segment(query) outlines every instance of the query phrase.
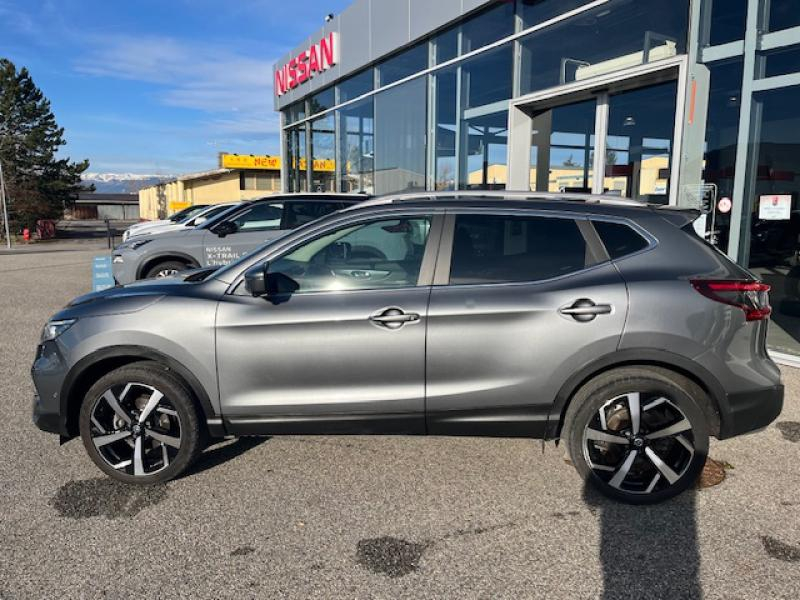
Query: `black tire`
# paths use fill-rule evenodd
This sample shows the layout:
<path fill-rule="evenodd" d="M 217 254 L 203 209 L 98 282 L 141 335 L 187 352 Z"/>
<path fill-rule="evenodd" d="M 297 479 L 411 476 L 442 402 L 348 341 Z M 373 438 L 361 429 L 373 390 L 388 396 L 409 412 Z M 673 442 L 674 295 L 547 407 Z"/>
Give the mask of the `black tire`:
<path fill-rule="evenodd" d="M 169 370 L 155 362 L 144 361 L 123 366 L 103 376 L 89 389 L 82 403 L 79 418 L 80 434 L 87 452 L 98 467 L 110 477 L 127 483 L 146 484 L 163 483 L 181 475 L 196 459 L 205 447 L 207 438 L 206 430 L 199 420 L 199 412 L 190 392 L 183 382 Z M 145 421 L 139 421 L 140 414 L 147 411 L 148 401 L 154 398 L 154 390 L 162 396 L 148 413 Z M 119 437 L 116 441 L 108 442 L 104 435 Z M 134 436 L 133 429 L 137 424 L 141 432 Z M 116 408 L 109 402 L 108 391 L 113 398 Z M 125 413 L 129 417 L 127 423 L 122 417 Z M 137 449 L 140 460 L 136 463 Z"/>
<path fill-rule="evenodd" d="M 183 262 L 175 260 L 168 260 L 157 263 L 148 269 L 145 276 L 146 279 L 170 276 L 167 274 L 172 274 L 189 269 L 187 264 Z"/>
<path fill-rule="evenodd" d="M 646 504 L 659 502 L 677 495 L 694 485 L 706 461 L 709 443 L 709 429 L 706 416 L 700 406 L 706 399 L 704 391 L 692 381 L 669 370 L 656 367 L 627 367 L 612 370 L 589 381 L 573 397 L 566 414 L 562 438 L 566 440 L 572 463 L 584 481 L 613 499 L 632 504 Z M 638 406 L 640 429 L 634 434 L 633 414 Z M 610 434 L 612 438 L 598 439 L 604 433 Z M 665 431 L 680 430 L 667 436 Z"/>

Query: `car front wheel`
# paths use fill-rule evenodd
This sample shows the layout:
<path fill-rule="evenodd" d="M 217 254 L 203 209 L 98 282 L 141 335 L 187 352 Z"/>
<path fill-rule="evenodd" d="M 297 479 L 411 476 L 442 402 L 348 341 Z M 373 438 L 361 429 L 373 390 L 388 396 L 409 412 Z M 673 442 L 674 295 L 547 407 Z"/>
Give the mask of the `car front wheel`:
<path fill-rule="evenodd" d="M 112 478 L 129 483 L 151 484 L 165 482 L 182 474 L 202 451 L 205 439 L 191 395 L 181 381 L 167 369 L 153 362 L 140 362 L 118 368 L 102 377 L 89 389 L 82 404 L 79 419 L 80 433 L 87 452 L 98 467 Z"/>
<path fill-rule="evenodd" d="M 703 392 L 697 385 L 682 376 L 667 370 L 653 367 L 631 367 L 612 370 L 589 382 L 574 397 L 567 412 L 564 429 L 572 462 L 585 481 L 609 497 L 633 504 L 644 504 L 662 501 L 681 493 L 695 483 L 704 465 L 708 451 L 709 435 L 706 417 L 698 404 Z"/>

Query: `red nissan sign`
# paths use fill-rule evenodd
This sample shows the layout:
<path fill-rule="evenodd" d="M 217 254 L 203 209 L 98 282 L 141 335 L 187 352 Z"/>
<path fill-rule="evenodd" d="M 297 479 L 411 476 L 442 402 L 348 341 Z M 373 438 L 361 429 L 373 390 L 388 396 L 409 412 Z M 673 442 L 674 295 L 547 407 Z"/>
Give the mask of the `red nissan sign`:
<path fill-rule="evenodd" d="M 281 96 L 291 90 L 296 88 L 318 74 L 323 72 L 339 62 L 339 40 L 337 32 L 331 32 L 327 36 L 280 67 L 275 72 L 275 92 L 277 96 Z"/>

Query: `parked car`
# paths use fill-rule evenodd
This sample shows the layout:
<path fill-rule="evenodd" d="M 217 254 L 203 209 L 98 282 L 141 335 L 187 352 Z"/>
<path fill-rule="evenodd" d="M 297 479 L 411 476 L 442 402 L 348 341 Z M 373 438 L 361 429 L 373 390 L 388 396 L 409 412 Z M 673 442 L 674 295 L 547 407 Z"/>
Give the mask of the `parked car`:
<path fill-rule="evenodd" d="M 232 202 L 210 205 L 190 216 L 177 222 L 159 223 L 155 223 L 129 232 L 127 239 L 123 238 L 123 241 L 146 235 L 154 235 L 166 233 L 172 231 L 180 231 L 196 227 L 213 218 L 231 209 L 242 205 L 242 202 Z"/>
<path fill-rule="evenodd" d="M 37 391 L 33 419 L 40 428 L 68 438 L 80 436 L 91 459 L 110 477 L 132 483 L 159 483 L 183 474 L 211 437 L 287 434 L 435 434 L 562 439 L 580 476 L 613 498 L 634 503 L 662 501 L 692 486 L 704 466 L 711 436 L 724 439 L 768 426 L 782 410 L 783 394 L 779 369 L 767 355 L 768 287 L 698 237 L 691 226 L 698 213 L 597 196 L 454 192 L 405 195 L 373 200 L 307 224 L 206 277 L 145 282 L 79 297 L 46 324 L 32 372 Z"/>
<path fill-rule="evenodd" d="M 150 221 L 145 221 L 132 225 L 123 232 L 122 238 L 124 242 L 131 237 L 135 232 L 155 226 L 179 223 L 206 209 L 209 205 L 192 205 L 174 214 L 167 219 Z"/>
<path fill-rule="evenodd" d="M 183 270 L 209 266 L 223 266 L 237 259 L 244 254 L 302 224 L 366 199 L 365 195 L 308 194 L 272 195 L 262 199 L 243 203 L 237 208 L 224 212 L 196 227 L 152 235 L 137 236 L 119 245 L 112 253 L 112 268 L 115 281 L 119 284 L 127 284 L 140 279 L 171 276 Z"/>

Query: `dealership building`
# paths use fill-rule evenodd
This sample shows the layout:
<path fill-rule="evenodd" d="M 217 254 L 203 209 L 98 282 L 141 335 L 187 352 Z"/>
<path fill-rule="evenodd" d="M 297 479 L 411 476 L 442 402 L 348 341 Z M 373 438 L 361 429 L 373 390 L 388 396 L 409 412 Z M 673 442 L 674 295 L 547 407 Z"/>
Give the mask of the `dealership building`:
<path fill-rule="evenodd" d="M 698 224 L 712 243 L 771 283 L 774 314 L 769 343 L 775 353 L 800 356 L 800 0 L 356 0 L 341 14 L 333 17 L 274 65 L 275 108 L 281 112 L 283 189 L 361 191 L 378 194 L 412 190 L 521 190 L 605 193 L 652 202 L 702 208 L 705 213 Z"/>

